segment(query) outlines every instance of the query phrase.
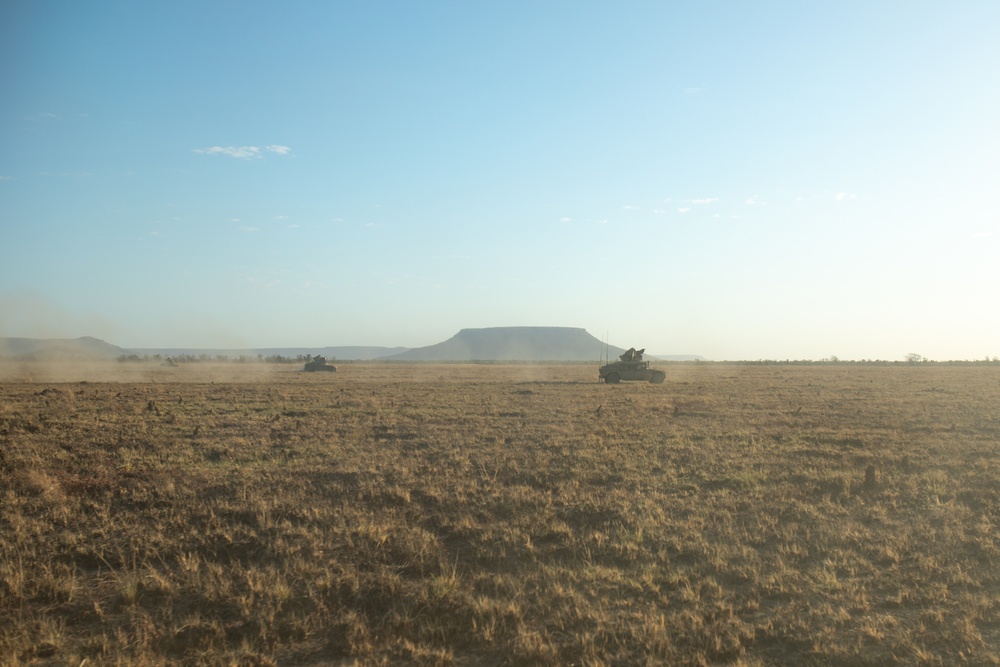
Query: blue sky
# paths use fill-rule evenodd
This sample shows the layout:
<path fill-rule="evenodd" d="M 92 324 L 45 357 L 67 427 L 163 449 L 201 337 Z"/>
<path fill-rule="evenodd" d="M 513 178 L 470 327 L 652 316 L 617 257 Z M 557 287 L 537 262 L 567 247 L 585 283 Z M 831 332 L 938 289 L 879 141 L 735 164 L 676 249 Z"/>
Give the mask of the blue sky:
<path fill-rule="evenodd" d="M 617 345 L 720 359 L 901 359 L 910 352 L 941 360 L 1000 356 L 1000 67 L 1000 3 L 992 2 L 379 2 L 35 2 L 8 0 L 0 15 L 0 335 L 38 337 L 96 336 L 125 347 L 235 347 L 353 345 L 421 346 L 440 342 L 465 327 L 539 325 L 583 327 Z"/>

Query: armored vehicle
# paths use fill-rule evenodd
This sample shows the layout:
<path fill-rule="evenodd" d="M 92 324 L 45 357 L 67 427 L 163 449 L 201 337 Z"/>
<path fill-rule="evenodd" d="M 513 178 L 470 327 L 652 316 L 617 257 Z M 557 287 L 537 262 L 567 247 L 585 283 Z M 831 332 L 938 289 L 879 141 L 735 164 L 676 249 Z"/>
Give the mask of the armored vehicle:
<path fill-rule="evenodd" d="M 621 381 L 646 381 L 656 384 L 664 383 L 666 375 L 664 371 L 650 368 L 648 361 L 643 361 L 642 356 L 646 349 L 635 350 L 635 348 L 631 348 L 619 357 L 620 361 L 612 362 L 599 367 L 599 379 L 608 384 L 616 384 Z"/>
<path fill-rule="evenodd" d="M 336 366 L 327 363 L 327 360 L 324 356 L 316 355 L 305 363 L 304 371 L 309 372 L 325 371 L 328 372 L 336 372 L 337 370 Z"/>

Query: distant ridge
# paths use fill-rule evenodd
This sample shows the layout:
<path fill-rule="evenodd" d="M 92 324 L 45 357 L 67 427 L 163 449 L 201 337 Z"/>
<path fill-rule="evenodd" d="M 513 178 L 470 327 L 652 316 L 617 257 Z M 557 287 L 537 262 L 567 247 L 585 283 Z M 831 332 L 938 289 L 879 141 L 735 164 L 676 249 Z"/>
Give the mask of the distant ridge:
<path fill-rule="evenodd" d="M 613 360 L 625 349 L 604 343 L 581 328 L 532 326 L 463 329 L 450 339 L 434 345 L 418 348 L 367 346 L 345 346 L 221 349 L 193 348 L 123 348 L 92 337 L 69 339 L 0 338 L 0 358 L 28 361 L 87 361 L 112 360 L 131 355 L 170 357 L 282 357 L 294 359 L 300 356 L 320 354 L 332 360 L 353 361 L 455 361 L 596 362 L 605 355 Z M 695 355 L 678 355 L 662 356 L 646 353 L 648 360 L 681 360 L 704 359 Z"/>
<path fill-rule="evenodd" d="M 60 360 L 64 361 L 75 360 L 84 361 L 110 359 L 114 359 L 127 352 L 123 349 L 91 336 L 71 339 L 0 338 L 0 357 L 8 357 L 20 360 L 41 361 Z"/>
<path fill-rule="evenodd" d="M 28 361 L 75 360 L 79 361 L 113 359 L 134 354 L 141 356 L 179 357 L 185 355 L 236 358 L 243 356 L 252 357 L 258 356 L 295 358 L 301 355 L 321 355 L 340 360 L 372 360 L 400 353 L 410 349 L 405 347 L 351 346 L 235 349 L 170 348 L 123 348 L 92 337 L 84 337 L 73 339 L 0 338 L 0 358 Z"/>
<path fill-rule="evenodd" d="M 590 334 L 584 328 L 531 326 L 462 329 L 450 339 L 434 345 L 414 349 L 382 359 L 386 361 L 598 361 L 604 350 L 604 343 Z M 609 345 L 608 354 L 613 358 L 622 353 L 624 349 Z"/>

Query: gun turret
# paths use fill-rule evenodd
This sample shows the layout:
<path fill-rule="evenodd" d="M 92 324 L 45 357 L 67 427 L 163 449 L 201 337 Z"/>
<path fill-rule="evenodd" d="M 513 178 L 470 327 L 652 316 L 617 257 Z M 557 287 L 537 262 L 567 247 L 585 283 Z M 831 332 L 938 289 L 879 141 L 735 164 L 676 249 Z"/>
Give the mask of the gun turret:
<path fill-rule="evenodd" d="M 619 356 L 620 360 L 625 362 L 642 361 L 642 356 L 645 351 L 645 347 L 637 351 L 635 348 L 630 348 L 626 352 Z"/>

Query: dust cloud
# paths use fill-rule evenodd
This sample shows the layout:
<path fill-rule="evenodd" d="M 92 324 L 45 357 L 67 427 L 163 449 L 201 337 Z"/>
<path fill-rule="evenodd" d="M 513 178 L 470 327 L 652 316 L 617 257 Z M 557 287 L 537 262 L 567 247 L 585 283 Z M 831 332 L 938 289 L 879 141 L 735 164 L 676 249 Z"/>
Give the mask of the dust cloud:
<path fill-rule="evenodd" d="M 53 338 L 73 338 L 81 336 L 90 336 L 107 340 L 112 340 L 120 334 L 119 328 L 112 322 L 103 316 L 91 313 L 85 314 L 72 312 L 60 306 L 41 292 L 34 290 L 0 292 L 0 338 L 14 337 L 48 339 Z M 0 356 L 4 350 L 0 347 Z"/>
<path fill-rule="evenodd" d="M 78 383 L 82 382 L 155 384 L 160 383 L 247 383 L 269 381 L 282 378 L 294 379 L 301 372 L 302 364 L 273 364 L 254 361 L 245 363 L 233 361 L 199 362 L 169 366 L 158 360 L 123 362 L 112 360 L 86 361 L 70 361 L 50 360 L 44 361 L 0 360 L 0 382 L 29 383 Z"/>

